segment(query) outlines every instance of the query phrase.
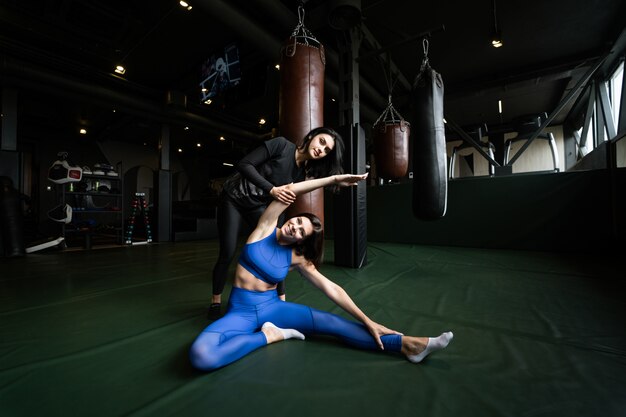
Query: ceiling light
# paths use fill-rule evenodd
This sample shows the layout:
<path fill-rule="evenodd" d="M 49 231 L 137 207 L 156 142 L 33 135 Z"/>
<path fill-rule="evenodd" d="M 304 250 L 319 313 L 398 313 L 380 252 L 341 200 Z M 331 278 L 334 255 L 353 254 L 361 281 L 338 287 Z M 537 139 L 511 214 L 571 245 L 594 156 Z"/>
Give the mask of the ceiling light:
<path fill-rule="evenodd" d="M 264 125 L 266 122 L 267 121 L 263 118 L 261 118 L 260 120 L 259 118 L 259 123 L 260 125 Z"/>
<path fill-rule="evenodd" d="M 80 128 L 79 131 L 80 134 L 85 135 L 87 134 L 87 130 L 84 128 Z"/>
<path fill-rule="evenodd" d="M 280 70 L 280 65 L 278 64 L 276 64 L 275 67 L 277 70 Z"/>
<path fill-rule="evenodd" d="M 220 136 L 219 140 L 221 141 L 225 141 L 226 139 L 222 136 Z"/>
<path fill-rule="evenodd" d="M 210 105 L 212 102 L 212 100 L 210 99 L 208 99 L 204 101 L 205 104 Z"/>
<path fill-rule="evenodd" d="M 234 166 L 234 165 L 230 163 L 224 162 L 223 165 L 226 166 L 230 166 L 230 167 Z"/>
<path fill-rule="evenodd" d="M 200 148 L 202 146 L 201 143 L 197 143 L 197 147 Z"/>
<path fill-rule="evenodd" d="M 181 153 L 183 152 L 182 148 L 178 148 L 178 152 Z"/>
<path fill-rule="evenodd" d="M 498 100 L 498 103 L 499 113 L 502 114 L 502 100 Z"/>
<path fill-rule="evenodd" d="M 114 71 L 119 74 L 121 75 L 125 74 L 126 70 L 122 65 L 117 65 Z"/>
<path fill-rule="evenodd" d="M 335 98 L 331 98 L 332 103 L 333 102 L 336 102 L 336 99 Z"/>
<path fill-rule="evenodd" d="M 204 93 L 208 91 L 208 89 L 204 87 L 200 90 Z"/>
<path fill-rule="evenodd" d="M 185 131 L 188 131 L 189 129 L 188 125 L 187 127 L 186 125 L 184 128 Z"/>
<path fill-rule="evenodd" d="M 495 48 L 499 48 L 503 46 L 503 43 L 502 38 L 500 33 L 496 33 L 492 36 L 492 40 L 491 42 L 493 47 Z"/>
<path fill-rule="evenodd" d="M 491 39 L 491 43 L 494 48 L 499 48 L 503 46 L 502 35 L 502 33 L 498 26 L 496 8 L 496 0 L 493 0 L 493 10 L 494 24 L 494 28 L 493 35 Z"/>

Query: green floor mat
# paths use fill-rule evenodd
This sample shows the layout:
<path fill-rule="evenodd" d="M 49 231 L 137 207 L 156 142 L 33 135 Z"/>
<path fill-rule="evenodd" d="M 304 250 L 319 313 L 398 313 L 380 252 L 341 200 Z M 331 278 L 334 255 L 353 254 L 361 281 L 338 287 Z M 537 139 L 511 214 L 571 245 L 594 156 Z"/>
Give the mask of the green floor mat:
<path fill-rule="evenodd" d="M 217 241 L 176 243 L 74 253 L 38 254 L 2 262 L 0 284 L 0 415 L 4 417 L 31 416 L 199 416 L 214 415 L 295 416 L 617 416 L 626 414 L 626 339 L 623 262 L 606 256 L 369 243 L 367 265 L 359 270 L 323 265 L 322 272 L 344 287 L 361 308 L 374 320 L 407 334 L 434 335 L 453 329 L 456 338 L 447 349 L 436 353 L 417 366 L 398 355 L 358 351 L 329 338 L 310 338 L 303 342 L 292 340 L 268 346 L 214 373 L 200 373 L 191 368 L 186 354 L 190 344 L 208 322 L 205 315 L 211 289 L 209 275 L 217 255 Z M 287 280 L 287 299 L 344 314 L 295 272 Z M 328 244 L 326 260 L 332 262 L 332 241 Z"/>

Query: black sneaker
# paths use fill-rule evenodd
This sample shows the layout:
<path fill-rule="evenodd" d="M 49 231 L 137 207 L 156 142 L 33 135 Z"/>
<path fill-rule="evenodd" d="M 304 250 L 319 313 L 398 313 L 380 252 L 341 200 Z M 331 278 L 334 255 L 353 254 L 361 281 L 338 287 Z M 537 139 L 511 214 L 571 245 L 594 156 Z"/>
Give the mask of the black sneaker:
<path fill-rule="evenodd" d="M 221 303 L 212 303 L 209 308 L 208 311 L 208 318 L 211 320 L 216 320 L 222 317 L 221 308 Z"/>

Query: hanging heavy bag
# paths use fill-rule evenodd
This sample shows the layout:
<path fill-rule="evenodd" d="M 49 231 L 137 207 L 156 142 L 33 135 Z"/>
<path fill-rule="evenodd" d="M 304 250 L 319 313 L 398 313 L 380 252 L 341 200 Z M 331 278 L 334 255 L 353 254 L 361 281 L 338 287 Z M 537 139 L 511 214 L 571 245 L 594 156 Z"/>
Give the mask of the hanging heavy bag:
<path fill-rule="evenodd" d="M 299 22 L 281 51 L 280 74 L 281 72 L 279 103 L 279 121 L 281 134 L 298 146 L 302 145 L 303 139 L 312 129 L 323 126 L 323 109 L 324 87 L 325 59 L 324 47 L 303 24 L 304 14 L 304 8 L 298 7 Z M 324 192 L 322 188 L 299 196 L 296 200 L 287 210 L 287 217 L 304 212 L 314 213 L 324 225 Z"/>
<path fill-rule="evenodd" d="M 411 121 L 413 137 L 413 180 L 412 207 L 415 218 L 426 220 L 434 220 L 445 216 L 447 205 L 447 160 L 443 108 L 444 85 L 440 74 L 433 70 L 428 63 L 427 52 L 427 42 L 425 42 L 425 56 L 419 73 L 416 78 L 411 95 L 413 117 Z"/>
<path fill-rule="evenodd" d="M 392 180 L 396 180 L 405 176 L 408 171 L 410 124 L 396 111 L 391 102 L 391 93 L 387 107 L 383 112 L 373 126 L 374 133 L 373 138 L 377 175 L 382 178 Z"/>
<path fill-rule="evenodd" d="M 374 147 L 377 172 L 380 177 L 391 180 L 397 180 L 407 175 L 408 169 L 409 140 L 410 132 L 410 124 L 403 120 L 396 123 L 383 124 L 374 128 Z"/>

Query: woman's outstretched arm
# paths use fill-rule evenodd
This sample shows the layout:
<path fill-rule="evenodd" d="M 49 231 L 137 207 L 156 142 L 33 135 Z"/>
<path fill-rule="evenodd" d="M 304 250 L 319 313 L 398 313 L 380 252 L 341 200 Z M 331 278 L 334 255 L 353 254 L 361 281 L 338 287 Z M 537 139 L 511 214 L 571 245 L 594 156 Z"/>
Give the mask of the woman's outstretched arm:
<path fill-rule="evenodd" d="M 329 279 L 316 269 L 317 268 L 311 263 L 304 260 L 296 266 L 300 273 L 325 294 L 331 300 L 345 311 L 364 324 L 372 335 L 381 349 L 384 349 L 380 336 L 387 334 L 403 334 L 390 329 L 372 320 L 360 309 L 343 288 Z"/>
<path fill-rule="evenodd" d="M 343 187 L 354 186 L 359 182 L 367 178 L 368 174 L 360 174 L 362 175 L 344 174 L 331 176 L 317 179 L 313 179 L 287 185 L 286 187 L 296 195 L 301 195 L 319 188 L 334 185 Z M 255 229 L 248 238 L 248 242 L 255 241 L 268 235 L 270 231 L 275 228 L 279 217 L 282 213 L 289 205 L 277 200 L 273 200 L 264 211 L 259 220 Z"/>

